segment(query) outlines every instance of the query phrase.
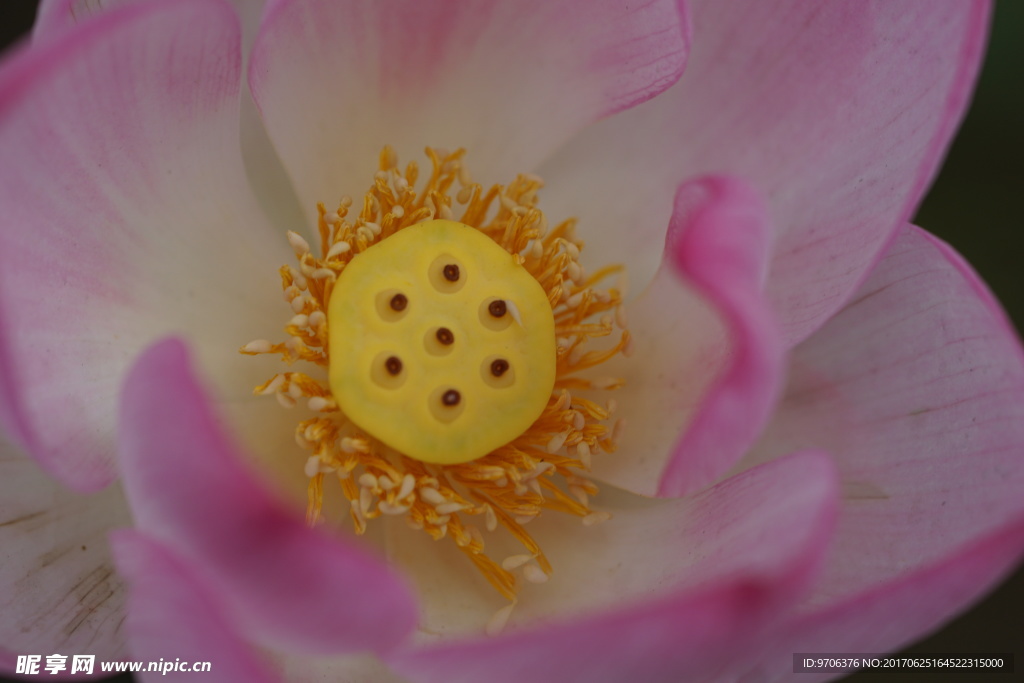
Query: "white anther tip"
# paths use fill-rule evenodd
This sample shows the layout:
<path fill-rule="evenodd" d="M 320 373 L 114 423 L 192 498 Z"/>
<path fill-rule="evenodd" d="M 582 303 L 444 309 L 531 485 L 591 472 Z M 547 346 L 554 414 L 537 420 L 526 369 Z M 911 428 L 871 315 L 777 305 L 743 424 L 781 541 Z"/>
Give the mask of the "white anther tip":
<path fill-rule="evenodd" d="M 267 353 L 271 351 L 272 345 L 270 341 L 261 339 L 247 343 L 241 350 L 246 353 Z"/>
<path fill-rule="evenodd" d="M 461 511 L 467 507 L 460 503 L 454 502 L 440 504 L 435 508 L 438 514 L 443 515 L 447 515 Z"/>
<path fill-rule="evenodd" d="M 519 554 L 506 557 L 502 562 L 501 567 L 507 571 L 511 571 L 520 567 L 526 564 L 532 560 L 534 556 L 527 554 Z"/>
<path fill-rule="evenodd" d="M 389 515 L 402 515 L 409 511 L 409 506 L 392 504 L 386 501 L 380 501 L 377 508 L 383 513 Z"/>
<path fill-rule="evenodd" d="M 314 455 L 309 457 L 306 462 L 304 468 L 305 475 L 309 478 L 311 478 L 318 474 L 320 467 L 320 461 L 319 457 Z"/>
<path fill-rule="evenodd" d="M 334 258 L 351 250 L 351 245 L 345 241 L 339 241 L 333 244 L 328 252 L 327 258 L 330 259 Z"/>
<path fill-rule="evenodd" d="M 508 312 L 519 326 L 525 329 L 525 326 L 523 325 L 522 318 L 521 314 L 518 308 L 514 302 L 510 300 L 505 300 L 506 308 Z"/>
<path fill-rule="evenodd" d="M 555 453 L 561 449 L 565 442 L 568 436 L 568 432 L 563 432 L 556 435 L 550 439 L 545 449 L 550 453 Z"/>
<path fill-rule="evenodd" d="M 416 482 L 415 477 L 411 474 L 407 473 L 403 478 L 399 491 L 396 497 L 399 501 L 406 498 L 414 491 Z"/>
<path fill-rule="evenodd" d="M 511 603 L 497 611 L 488 622 L 485 628 L 486 634 L 491 637 L 495 637 L 501 634 L 505 627 L 515 606 L 516 603 Z"/>
<path fill-rule="evenodd" d="M 445 504 L 447 501 L 441 493 L 436 489 L 429 487 L 421 487 L 418 492 L 421 499 L 425 502 L 435 506 Z"/>
<path fill-rule="evenodd" d="M 315 396 L 310 398 L 307 405 L 310 410 L 317 412 L 325 411 L 330 407 L 330 403 L 325 397 L 319 396 Z"/>
<path fill-rule="evenodd" d="M 287 231 L 286 235 L 289 243 L 295 251 L 297 255 L 301 256 L 310 252 L 310 247 L 307 241 L 299 234 L 293 231 Z"/>
<path fill-rule="evenodd" d="M 606 512 L 592 512 L 583 518 L 582 522 L 584 526 L 592 526 L 606 521 L 611 519 L 611 514 Z"/>
<path fill-rule="evenodd" d="M 545 583 L 549 578 L 547 574 L 542 570 L 540 566 L 535 563 L 528 563 L 523 568 L 523 573 L 524 577 L 528 582 L 536 584 Z"/>

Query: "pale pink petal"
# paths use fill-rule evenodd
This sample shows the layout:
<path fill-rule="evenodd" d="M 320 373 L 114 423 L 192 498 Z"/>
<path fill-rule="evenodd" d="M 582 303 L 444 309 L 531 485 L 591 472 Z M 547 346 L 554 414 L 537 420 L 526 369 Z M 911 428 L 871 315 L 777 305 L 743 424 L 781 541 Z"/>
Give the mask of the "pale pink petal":
<path fill-rule="evenodd" d="M 893 649 L 941 624 L 993 585 L 1024 552 L 1024 356 L 1015 333 L 982 282 L 946 244 L 911 227 L 902 234 L 851 303 L 813 337 L 795 350 L 789 387 L 774 421 L 744 467 L 797 448 L 824 447 L 834 454 L 840 470 L 845 500 L 834 548 L 817 588 L 800 610 L 801 617 L 789 635 L 801 645 L 783 643 L 774 649 L 877 652 Z M 764 665 L 778 675 L 781 661 Z"/>
<path fill-rule="evenodd" d="M 801 615 L 757 648 L 744 653 L 742 664 L 738 664 L 723 681 L 747 680 L 741 676 L 766 683 L 777 681 L 819 681 L 835 677 L 793 672 L 792 653 L 815 653 L 840 652 L 876 654 L 894 651 L 933 629 L 952 615 L 981 598 L 1021 557 L 1021 550 L 1024 546 L 1024 516 L 1014 523 L 955 549 L 948 557 L 902 574 L 891 581 L 869 588 L 858 594 Z"/>
<path fill-rule="evenodd" d="M 597 510 L 612 514 L 611 521 L 584 527 L 576 517 L 546 514 L 527 528 L 551 560 L 555 572 L 544 585 L 525 584 L 520 603 L 512 613 L 511 628 L 524 627 L 606 609 L 624 608 L 634 602 L 645 602 L 668 591 L 690 589 L 720 578 L 743 574 L 789 557 L 811 537 L 823 539 L 831 528 L 832 512 L 837 504 L 832 467 L 826 459 L 814 454 L 797 455 L 749 477 L 734 478 L 687 499 L 648 500 L 605 486 L 592 501 Z M 391 563 L 408 568 L 423 604 L 420 639 L 424 640 L 478 634 L 491 615 L 506 604 L 460 554 L 442 549 L 422 532 L 414 532 L 396 524 L 388 527 Z M 498 562 L 524 551 L 516 544 L 488 544 L 488 551 Z M 758 545 L 770 537 L 771 547 Z"/>
<path fill-rule="evenodd" d="M 240 117 L 241 149 L 247 173 L 260 206 L 276 226 L 291 226 L 299 224 L 303 219 L 288 178 L 268 138 L 258 112 L 246 86 L 242 99 Z M 46 40 L 62 31 L 129 2 L 139 2 L 147 0 L 41 0 L 33 30 L 33 41 Z M 229 0 L 241 20 L 242 29 L 243 71 L 263 13 L 265 0 Z"/>
<path fill-rule="evenodd" d="M 720 668 L 809 587 L 817 573 L 834 526 L 839 496 L 833 467 L 825 454 L 807 451 L 750 471 L 686 500 L 640 502 L 624 496 L 612 520 L 590 528 L 545 518 L 534 523 L 555 567 L 555 573 L 546 584 L 525 587 L 507 636 L 421 645 L 386 657 L 398 670 L 419 681 L 554 681 L 697 680 Z M 422 586 L 420 593 L 428 604 L 441 598 Z M 562 541 L 545 545 L 544 533 Z M 436 625 L 428 622 L 425 627 L 433 633 Z"/>
<path fill-rule="evenodd" d="M 113 9 L 129 2 L 137 2 L 141 0 L 41 0 L 37 12 L 36 21 L 33 27 L 33 40 L 46 39 L 59 32 L 88 20 L 101 13 Z M 240 16 L 245 34 L 250 39 L 243 42 L 245 46 L 251 45 L 255 30 L 263 10 L 264 0 L 228 0 Z"/>
<path fill-rule="evenodd" d="M 191 670 L 147 672 L 137 675 L 143 683 L 158 681 L 180 682 L 210 679 L 251 683 L 270 683 L 281 680 L 240 635 L 240 630 L 230 619 L 217 591 L 201 579 L 188 564 L 167 548 L 146 535 L 133 530 L 120 530 L 111 534 L 111 541 L 119 573 L 129 582 L 128 614 L 126 626 L 133 658 L 137 661 L 176 664 L 183 661 Z M 209 673 L 192 671 L 191 667 L 202 662 L 210 663 Z"/>
<path fill-rule="evenodd" d="M 903 233 L 850 304 L 794 353 L 790 383 L 781 406 L 751 462 L 805 447 L 823 447 L 836 455 L 847 499 L 833 558 L 821 589 L 824 594 L 836 596 L 861 590 L 945 556 L 950 550 L 1006 524 L 1024 512 L 1024 355 L 1015 333 L 977 277 L 948 247 L 913 227 Z"/>
<path fill-rule="evenodd" d="M 427 162 L 421 154 L 425 146 L 469 149 L 469 166 L 480 183 L 510 182 L 516 173 L 532 170 L 572 134 L 597 119 L 646 100 L 670 86 L 682 72 L 687 52 L 688 24 L 681 0 L 655 0 L 631 5 L 603 0 L 557 2 L 425 3 L 414 0 L 385 2 L 271 1 L 253 52 L 249 81 L 273 141 L 293 181 L 306 214 L 314 214 L 317 201 L 334 205 L 343 194 L 358 196 L 370 186 L 382 145 L 391 143 L 404 161 Z"/>
<path fill-rule="evenodd" d="M 672 209 L 667 198 L 682 179 L 711 172 L 734 174 L 748 179 L 770 199 L 772 221 L 778 236 L 768 289 L 790 340 L 804 339 L 828 319 L 856 289 L 890 238 L 909 217 L 931 179 L 967 103 L 981 57 L 987 26 L 988 2 L 952 0 L 931 2 L 837 3 L 750 0 L 745 2 L 702 1 L 693 6 L 694 45 L 687 73 L 676 86 L 653 101 L 589 129 L 538 172 L 549 182 L 544 198 L 547 212 L 580 216 L 582 233 L 595 235 L 590 251 L 596 262 L 625 261 L 641 286 L 656 271 L 661 245 L 661 235 Z"/>
<path fill-rule="evenodd" d="M 240 345 L 272 333 L 280 324 L 271 316 L 282 308 L 276 271 L 289 252 L 259 212 L 246 182 L 238 146 L 238 106 L 241 55 L 238 21 L 226 4 L 208 0 L 184 0 L 170 3 L 133 2 L 101 14 L 7 61 L 0 75 L 0 147 L 5 151 L 0 173 L 0 377 L 0 417 L 11 434 L 54 476 L 75 490 L 94 490 L 112 480 L 115 398 L 128 363 L 148 342 L 169 331 L 187 333 L 202 350 L 202 360 L 219 384 L 241 400 L 267 371 L 236 353 Z"/>
<path fill-rule="evenodd" d="M 120 623 L 123 616 L 124 594 L 121 578 L 115 573 L 105 537 L 110 528 L 131 523 L 122 491 L 114 487 L 88 497 L 68 491 L 40 470 L 35 462 L 0 439 L 0 587 L 0 646 L 16 654 L 91 653 L 106 660 L 126 657 Z M 0 656 L 0 671 L 7 670 Z"/>
<path fill-rule="evenodd" d="M 147 350 L 128 376 L 121 403 L 120 426 L 123 481 L 138 527 L 171 547 L 198 570 L 223 599 L 236 623 L 244 624 L 252 638 L 297 652 L 340 653 L 370 649 L 380 652 L 404 637 L 416 622 L 414 599 L 392 571 L 347 540 L 308 528 L 295 510 L 276 499 L 248 470 L 233 445 L 227 439 L 198 383 L 182 342 L 167 339 Z"/>
<path fill-rule="evenodd" d="M 303 220 L 289 180 L 267 136 L 261 119 L 247 88 L 244 89 L 240 117 L 241 148 L 248 178 L 251 182 L 260 206 L 276 226 L 297 226 Z M 144 0 L 41 0 L 33 31 L 33 40 L 42 40 L 128 2 L 138 2 Z M 240 18 L 242 27 L 243 68 L 254 40 L 263 13 L 265 0 L 229 0 Z"/>
<path fill-rule="evenodd" d="M 616 393 L 624 426 L 617 453 L 595 459 L 595 476 L 644 495 L 680 496 L 703 488 L 718 479 L 746 453 L 768 420 L 781 387 L 785 353 L 778 329 L 762 290 L 770 248 L 770 231 L 764 205 L 751 188 L 735 178 L 714 177 L 686 183 L 677 192 L 661 270 L 646 291 L 629 307 L 634 353 L 608 368 L 607 372 L 627 378 L 626 386 Z"/>

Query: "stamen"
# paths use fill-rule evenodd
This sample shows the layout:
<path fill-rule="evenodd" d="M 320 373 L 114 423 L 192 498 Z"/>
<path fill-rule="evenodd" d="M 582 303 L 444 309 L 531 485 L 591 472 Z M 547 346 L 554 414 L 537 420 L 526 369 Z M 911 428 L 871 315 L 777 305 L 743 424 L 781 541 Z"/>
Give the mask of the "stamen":
<path fill-rule="evenodd" d="M 584 526 L 591 526 L 611 519 L 611 515 L 606 512 L 593 512 L 584 517 L 582 521 Z"/>
<path fill-rule="evenodd" d="M 518 308 L 514 302 L 510 301 L 506 301 L 505 305 L 509 313 L 513 319 L 519 327 L 524 327 L 523 320 Z"/>
<path fill-rule="evenodd" d="M 247 354 L 262 354 L 272 352 L 273 345 L 268 340 L 255 340 L 242 347 L 242 353 Z"/>
<path fill-rule="evenodd" d="M 488 636 L 495 637 L 501 634 L 507 623 L 516 604 L 515 601 L 498 610 L 492 617 L 485 626 L 485 631 Z"/>
<path fill-rule="evenodd" d="M 411 474 L 407 473 L 403 478 L 400 490 L 396 497 L 399 499 L 404 499 L 411 495 L 415 488 L 415 477 Z"/>
<path fill-rule="evenodd" d="M 351 250 L 351 246 L 348 242 L 342 241 L 338 241 L 332 246 L 328 252 L 327 257 L 330 260 L 349 252 Z"/>
<path fill-rule="evenodd" d="M 518 568 L 533 560 L 533 555 L 521 554 L 520 555 L 508 556 L 502 563 L 502 568 L 510 571 Z"/>
<path fill-rule="evenodd" d="M 531 583 L 539 584 L 547 581 L 549 577 L 535 562 L 532 562 L 524 565 L 523 570 L 524 578 Z"/>
<path fill-rule="evenodd" d="M 295 252 L 297 257 L 301 258 L 310 252 L 310 244 L 302 237 L 293 231 L 288 231 L 286 235 L 289 242 Z"/>
<path fill-rule="evenodd" d="M 241 348 L 242 354 L 279 354 L 285 362 L 305 361 L 334 372 L 347 366 L 367 383 L 367 397 L 347 404 L 334 384 L 299 372 L 279 372 L 253 392 L 273 396 L 286 408 L 301 402 L 313 412 L 298 423 L 294 439 L 305 452 L 301 467 L 309 480 L 307 522 L 318 523 L 327 473 L 348 501 L 353 527 L 361 535 L 373 519 L 395 517 L 438 540 L 449 537 L 509 604 L 494 614 L 485 630 L 498 634 L 511 616 L 521 586 L 548 581 L 554 569 L 524 525 L 540 524 L 544 510 L 577 516 L 587 528 L 611 517 L 588 506 L 599 489 L 585 477 L 591 460 L 613 452 L 624 422 L 605 423 L 618 407 L 613 399 L 597 403 L 588 393 L 621 387 L 622 379 L 585 373 L 616 355 L 632 351 L 621 294 L 624 283 L 604 291 L 595 285 L 622 270 L 618 265 L 589 271 L 579 262 L 583 244 L 575 235 L 575 220 L 550 225 L 537 203 L 542 180 L 524 173 L 505 186 L 484 188 L 475 183 L 462 161 L 464 151 L 427 150 L 431 168 L 421 179 L 417 163 L 401 168 L 394 150 L 385 147 L 371 187 L 360 204 L 345 196 L 332 211 L 319 204 L 318 249 L 296 232 L 286 233 L 298 265 L 280 268 L 283 295 L 290 308 L 284 341 L 253 340 Z M 439 425 L 460 425 L 460 416 L 491 431 L 508 411 L 503 406 L 477 413 L 482 397 L 537 385 L 542 357 L 553 363 L 551 384 L 540 387 L 537 414 L 501 440 L 463 460 L 431 462 L 412 452 L 426 435 L 414 431 L 409 450 L 387 442 L 397 423 L 409 421 L 401 411 L 377 428 L 356 417 L 363 405 L 371 416 L 385 411 L 389 392 L 425 391 L 424 412 Z M 422 260 L 428 279 L 413 287 L 405 276 L 371 287 L 351 287 L 352 274 L 395 245 L 439 219 L 462 227 L 449 229 L 433 251 L 410 247 L 412 265 Z M 485 242 L 537 287 L 535 299 L 506 284 L 479 289 L 495 268 L 477 262 L 478 246 L 459 248 L 462 234 Z M 347 299 L 382 329 L 404 329 L 407 321 L 415 321 L 419 331 L 372 342 L 333 318 L 332 307 Z M 487 533 L 507 532 L 525 551 L 496 562 L 486 555 Z M 536 357 L 507 351 L 547 334 L 546 349 Z M 354 351 L 339 352 L 333 344 L 348 339 L 368 344 L 365 358 Z M 479 341 L 515 334 L 516 344 L 478 349 Z M 618 329 L 621 339 L 589 351 L 590 341 L 611 335 Z M 437 313 L 457 301 L 474 302 L 463 313 Z M 543 308 L 550 317 L 547 329 L 535 315 Z M 433 366 L 445 370 L 422 381 Z M 442 438 L 438 452 L 453 450 Z M 341 319 L 348 322 L 357 311 L 353 308 Z M 403 260 L 387 257 L 389 267 Z"/>

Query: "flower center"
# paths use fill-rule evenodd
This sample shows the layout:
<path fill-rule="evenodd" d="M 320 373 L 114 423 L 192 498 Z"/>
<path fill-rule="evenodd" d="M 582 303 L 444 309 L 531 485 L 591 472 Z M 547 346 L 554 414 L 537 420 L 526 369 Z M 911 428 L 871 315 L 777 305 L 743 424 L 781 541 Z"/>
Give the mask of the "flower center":
<path fill-rule="evenodd" d="M 329 356 L 343 361 L 329 365 L 330 389 L 342 413 L 378 440 L 409 457 L 429 463 L 456 464 L 476 459 L 522 435 L 542 414 L 554 387 L 556 357 L 553 313 L 543 288 L 512 255 L 478 230 L 453 221 L 434 220 L 404 229 L 356 257 L 339 275 L 328 308 Z"/>
<path fill-rule="evenodd" d="M 319 204 L 319 256 L 298 233 L 287 233 L 299 265 L 281 267 L 282 287 L 292 313 L 285 342 L 253 341 L 241 348 L 242 354 L 280 354 L 285 362 L 306 361 L 314 366 L 312 373 L 282 371 L 254 390 L 257 395 L 273 394 L 286 409 L 303 402 L 310 414 L 297 421 L 296 442 L 306 453 L 304 472 L 309 477 L 307 522 L 319 522 L 326 480 L 334 480 L 347 502 L 355 532 L 363 534 L 372 519 L 395 516 L 437 540 L 450 537 L 495 589 L 514 604 L 523 582 L 546 582 L 554 568 L 525 527 L 547 511 L 579 516 L 586 527 L 610 517 L 589 507 L 598 488 L 586 478 L 594 454 L 612 454 L 621 420 L 609 425 L 617 404 L 597 396 L 622 385 L 621 379 L 592 375 L 595 368 L 630 346 L 619 291 L 594 286 L 622 268 L 612 265 L 588 275 L 578 260 L 584 243 L 575 236 L 575 220 L 566 220 L 551 229 L 537 205 L 538 177 L 522 174 L 507 186 L 483 187 L 473 182 L 462 162 L 462 150 L 450 154 L 427 148 L 433 170 L 418 192 L 419 168 L 411 162 L 402 173 L 393 150 L 387 147 L 357 216 L 349 216 L 353 201 L 345 196 L 333 212 Z M 485 533 L 505 531 L 524 548 L 498 561 L 487 555 Z M 511 605 L 497 613 L 491 632 L 508 616 Z M 452 205 L 464 206 L 456 221 Z M 607 340 L 619 328 L 619 341 Z"/>

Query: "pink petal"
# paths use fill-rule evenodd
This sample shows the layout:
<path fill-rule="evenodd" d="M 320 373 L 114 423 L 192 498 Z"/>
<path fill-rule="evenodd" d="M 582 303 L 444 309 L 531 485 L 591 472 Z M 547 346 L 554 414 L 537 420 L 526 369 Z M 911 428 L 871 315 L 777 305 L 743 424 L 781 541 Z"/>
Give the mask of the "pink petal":
<path fill-rule="evenodd" d="M 770 199 L 772 222 L 778 232 L 768 291 L 783 321 L 787 339 L 798 342 L 823 324 L 855 290 L 895 232 L 908 219 L 929 183 L 965 108 L 982 55 L 989 3 L 949 0 L 941 2 L 829 3 L 755 0 L 751 2 L 701 2 L 695 6 L 693 54 L 685 77 L 673 88 L 646 106 L 626 112 L 583 133 L 539 172 L 549 182 L 544 201 L 546 211 L 580 216 L 582 229 L 618 238 L 595 240 L 591 254 L 596 263 L 624 260 L 641 285 L 656 269 L 662 233 L 672 207 L 663 199 L 685 178 L 715 172 L 746 177 Z"/>
<path fill-rule="evenodd" d="M 190 668 L 201 661 L 210 663 L 210 673 L 205 675 L 223 681 L 244 681 L 248 683 L 268 683 L 280 680 L 241 637 L 229 618 L 216 590 L 207 584 L 170 550 L 142 533 L 126 529 L 112 533 L 111 540 L 119 571 L 130 583 L 127 626 L 133 657 L 138 661 L 177 664 L 182 661 L 189 667 L 188 671 L 166 670 L 141 675 L 142 681 L 186 681 L 204 677 L 202 672 L 194 672 Z"/>
<path fill-rule="evenodd" d="M 1019 530 L 1024 513 L 1024 356 L 1015 333 L 982 282 L 950 248 L 924 232 L 911 227 L 900 236 L 854 300 L 819 332 L 795 350 L 791 380 L 778 414 L 747 465 L 799 448 L 822 446 L 836 455 L 846 498 L 833 553 L 815 595 L 803 611 L 831 613 L 853 643 L 862 638 L 883 650 L 896 647 L 953 615 L 989 586 L 1024 552 L 1024 541 Z M 867 605 L 891 600 L 892 629 L 878 630 L 888 608 L 859 623 L 852 616 L 860 599 Z M 895 620 L 898 611 L 914 609 Z M 846 651 L 844 639 L 835 645 Z"/>
<path fill-rule="evenodd" d="M 823 589 L 834 595 L 864 589 L 920 565 L 938 560 L 954 548 L 1008 523 L 1024 512 L 1024 357 L 1017 336 L 980 281 L 950 249 L 922 231 L 910 228 L 900 236 L 856 298 L 818 333 L 795 352 L 790 383 L 779 411 L 754 457 L 758 460 L 812 445 L 829 449 L 838 460 L 848 498 L 835 555 Z"/>
<path fill-rule="evenodd" d="M 85 21 L 102 12 L 134 0 L 41 0 L 38 6 L 35 23 L 33 27 L 33 40 L 47 39 L 51 36 Z"/>
<path fill-rule="evenodd" d="M 40 0 L 33 29 L 33 39 L 37 41 L 51 36 L 90 19 L 103 12 L 111 10 L 129 2 L 136 2 L 140 0 Z M 241 18 L 244 31 L 251 38 L 243 42 L 246 46 L 250 45 L 263 8 L 264 0 L 229 0 Z"/>
<path fill-rule="evenodd" d="M 267 308 L 281 305 L 276 272 L 288 249 L 278 247 L 248 188 L 238 149 L 240 42 L 238 22 L 227 5 L 207 0 L 185 0 L 171 3 L 131 3 L 98 16 L 8 60 L 0 74 L 0 146 L 5 152 L 0 174 L 0 340 L 0 421 L 45 469 L 74 490 L 95 490 L 111 481 L 116 394 L 130 359 L 153 339 L 172 330 L 187 333 L 203 348 L 203 360 L 221 384 L 243 395 L 261 380 L 263 370 L 237 354 L 238 346 L 272 331 Z"/>
<path fill-rule="evenodd" d="M 1020 560 L 1020 550 L 1024 545 L 1024 516 L 1014 523 L 957 549 L 946 558 L 903 574 L 897 578 L 802 616 L 784 628 L 764 647 L 762 656 L 755 662 L 736 667 L 723 680 L 742 680 L 742 674 L 759 681 L 814 681 L 823 679 L 807 674 L 793 674 L 792 652 L 821 652 L 882 653 L 897 650 L 980 598 L 1005 575 L 1007 568 Z"/>
<path fill-rule="evenodd" d="M 834 469 L 826 455 L 807 451 L 750 471 L 686 500 L 658 501 L 621 508 L 613 519 L 598 527 L 579 528 L 550 549 L 556 573 L 546 585 L 526 587 L 518 609 L 552 613 L 534 627 L 496 638 L 479 638 L 400 651 L 386 658 L 399 671 L 419 681 L 550 681 L 701 680 L 724 665 L 788 604 L 807 589 L 816 574 L 832 532 L 838 498 Z"/>
<path fill-rule="evenodd" d="M 572 134 L 597 119 L 649 99 L 674 83 L 682 72 L 687 53 L 688 23 L 681 1 L 655 0 L 630 6 L 608 0 L 559 2 L 427 3 L 412 1 L 377 3 L 298 2 L 279 0 L 270 3 L 251 63 L 250 84 L 275 145 L 292 178 L 304 210 L 312 213 L 318 200 L 333 205 L 344 193 L 356 196 L 371 184 L 382 145 L 391 143 L 403 161 L 427 162 L 421 153 L 425 145 L 469 149 L 469 166 L 481 183 L 510 182 L 515 173 L 531 170 Z"/>
<path fill-rule="evenodd" d="M 394 573 L 350 542 L 307 527 L 293 509 L 276 500 L 246 468 L 235 448 L 229 443 L 197 382 L 183 343 L 168 339 L 147 350 L 128 376 L 120 409 L 122 470 L 127 494 L 138 526 L 166 544 L 196 568 L 223 599 L 236 623 L 245 624 L 252 637 L 284 648 L 309 653 L 340 653 L 369 649 L 380 652 L 404 637 L 416 623 L 415 601 Z"/>
<path fill-rule="evenodd" d="M 764 205 L 751 188 L 735 178 L 715 177 L 684 184 L 676 194 L 674 211 L 666 241 L 665 260 L 655 280 L 629 309 L 635 349 L 631 359 L 608 371 L 628 378 L 618 397 L 625 428 L 615 455 L 595 459 L 596 476 L 644 495 L 681 496 L 713 483 L 745 454 L 767 422 L 780 390 L 785 351 L 769 305 L 762 291 L 769 254 L 770 233 Z"/>
<path fill-rule="evenodd" d="M 121 579 L 114 570 L 105 536 L 110 528 L 131 523 L 123 495 L 114 487 L 89 497 L 69 492 L 39 469 L 37 464 L 6 442 L 0 441 L 0 587 L 0 645 L 15 654 L 88 653 L 111 660 L 125 657 L 123 635 L 119 628 L 124 606 L 124 593 Z M 7 671 L 13 673 L 13 658 Z"/>

